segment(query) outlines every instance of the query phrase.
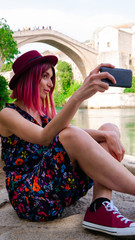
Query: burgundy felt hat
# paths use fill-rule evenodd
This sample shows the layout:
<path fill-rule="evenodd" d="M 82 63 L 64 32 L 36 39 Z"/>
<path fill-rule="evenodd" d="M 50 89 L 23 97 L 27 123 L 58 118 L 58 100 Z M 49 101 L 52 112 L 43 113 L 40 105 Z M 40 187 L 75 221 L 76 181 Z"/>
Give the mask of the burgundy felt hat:
<path fill-rule="evenodd" d="M 12 67 L 14 72 L 14 75 L 10 81 L 9 84 L 10 89 L 12 89 L 13 90 L 15 86 L 19 76 L 25 71 L 31 67 L 39 63 L 44 62 L 49 63 L 53 66 L 57 65 L 58 59 L 55 55 L 50 55 L 42 56 L 38 51 L 34 50 L 31 51 L 29 51 L 23 54 L 15 60 Z"/>

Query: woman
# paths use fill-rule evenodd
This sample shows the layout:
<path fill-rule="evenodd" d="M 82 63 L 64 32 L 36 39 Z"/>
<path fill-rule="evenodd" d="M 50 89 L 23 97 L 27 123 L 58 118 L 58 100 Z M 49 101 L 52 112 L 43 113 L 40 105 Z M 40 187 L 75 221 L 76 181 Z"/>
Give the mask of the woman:
<path fill-rule="evenodd" d="M 42 57 L 37 51 L 29 51 L 18 58 L 13 65 L 14 74 L 8 86 L 13 90 L 11 98 L 15 99 L 14 104 L 7 104 L 5 108 L 0 112 L 0 132 L 2 140 L 2 157 L 5 162 L 6 185 L 10 201 L 19 217 L 35 221 L 44 221 L 58 217 L 62 212 L 65 207 L 73 203 L 86 194 L 88 190 L 94 185 L 93 190 L 93 200 L 84 217 L 83 226 L 94 230 L 103 231 L 109 234 L 123 236 L 128 235 L 135 235 L 135 224 L 131 221 L 123 217 L 111 201 L 111 196 L 112 190 L 118 191 L 135 195 L 135 177 L 119 162 L 123 159 L 124 153 L 124 149 L 121 143 L 118 128 L 112 124 L 105 124 L 97 130 L 83 129 L 71 126 L 70 122 L 74 116 L 80 105 L 84 100 L 91 97 L 97 92 L 103 92 L 108 89 L 109 85 L 101 81 L 102 78 L 108 78 L 115 84 L 115 78 L 108 73 L 99 73 L 101 66 L 114 67 L 112 64 L 102 64 L 93 70 L 84 81 L 82 85 L 71 97 L 60 112 L 56 116 L 52 95 L 55 85 L 55 72 L 54 68 L 58 59 L 54 56 L 46 56 Z"/>

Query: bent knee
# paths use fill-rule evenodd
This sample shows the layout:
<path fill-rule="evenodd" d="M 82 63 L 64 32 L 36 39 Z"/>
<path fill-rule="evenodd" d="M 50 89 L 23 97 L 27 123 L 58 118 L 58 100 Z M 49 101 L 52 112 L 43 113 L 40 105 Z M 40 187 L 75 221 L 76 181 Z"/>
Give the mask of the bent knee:
<path fill-rule="evenodd" d="M 101 125 L 99 129 L 97 130 L 108 131 L 115 131 L 119 136 L 120 134 L 118 126 L 112 123 L 106 123 L 102 125 Z"/>
<path fill-rule="evenodd" d="M 60 139 L 66 138 L 71 139 L 72 138 L 76 138 L 78 135 L 80 131 L 81 131 L 83 130 L 79 128 L 71 125 L 69 125 L 69 126 L 62 130 L 59 134 Z"/>

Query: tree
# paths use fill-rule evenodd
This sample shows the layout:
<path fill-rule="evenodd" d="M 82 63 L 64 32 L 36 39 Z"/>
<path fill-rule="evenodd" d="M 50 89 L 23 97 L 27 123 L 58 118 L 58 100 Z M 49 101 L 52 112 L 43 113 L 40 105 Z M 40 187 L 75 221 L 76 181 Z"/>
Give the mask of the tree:
<path fill-rule="evenodd" d="M 126 88 L 124 89 L 124 93 L 135 93 L 135 77 L 133 77 L 132 80 L 132 87 L 130 88 Z"/>
<path fill-rule="evenodd" d="M 64 61 L 59 61 L 56 68 L 56 83 L 54 93 L 54 100 L 56 107 L 60 107 L 64 105 L 66 101 L 66 99 L 70 97 L 73 93 L 75 91 L 79 88 L 81 84 L 80 84 L 76 81 L 73 78 L 73 74 L 72 70 L 71 65 Z"/>
<path fill-rule="evenodd" d="M 57 65 L 57 71 L 56 75 L 59 80 L 59 82 L 61 85 L 63 89 L 63 93 L 66 94 L 67 94 L 68 90 L 71 85 L 71 84 L 73 81 L 73 76 L 72 69 L 71 65 L 64 61 L 60 61 Z"/>
<path fill-rule="evenodd" d="M 7 63 L 2 65 L 1 69 L 1 73 L 2 72 L 12 71 L 12 62 L 7 62 Z"/>
<path fill-rule="evenodd" d="M 14 39 L 12 35 L 13 33 L 13 31 L 12 31 L 7 23 L 7 21 L 3 18 L 1 19 L 0 20 L 0 57 L 3 63 L 6 61 L 8 62 L 12 62 L 16 55 L 20 53 L 19 52 L 17 48 L 17 44 Z"/>
<path fill-rule="evenodd" d="M 8 90 L 8 83 L 4 77 L 0 75 L 0 110 L 4 107 L 5 103 L 9 101 L 9 98 L 10 90 Z"/>

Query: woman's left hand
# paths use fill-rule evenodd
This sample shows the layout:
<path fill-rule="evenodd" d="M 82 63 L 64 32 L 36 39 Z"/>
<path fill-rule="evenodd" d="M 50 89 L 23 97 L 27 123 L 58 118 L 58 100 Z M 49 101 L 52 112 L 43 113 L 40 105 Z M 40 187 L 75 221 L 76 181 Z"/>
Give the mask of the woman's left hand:
<path fill-rule="evenodd" d="M 117 132 L 111 131 L 106 131 L 106 143 L 109 153 L 116 159 L 120 162 L 121 162 L 124 156 L 125 152 L 125 150 L 120 140 L 120 138 L 119 134 L 115 133 Z"/>

